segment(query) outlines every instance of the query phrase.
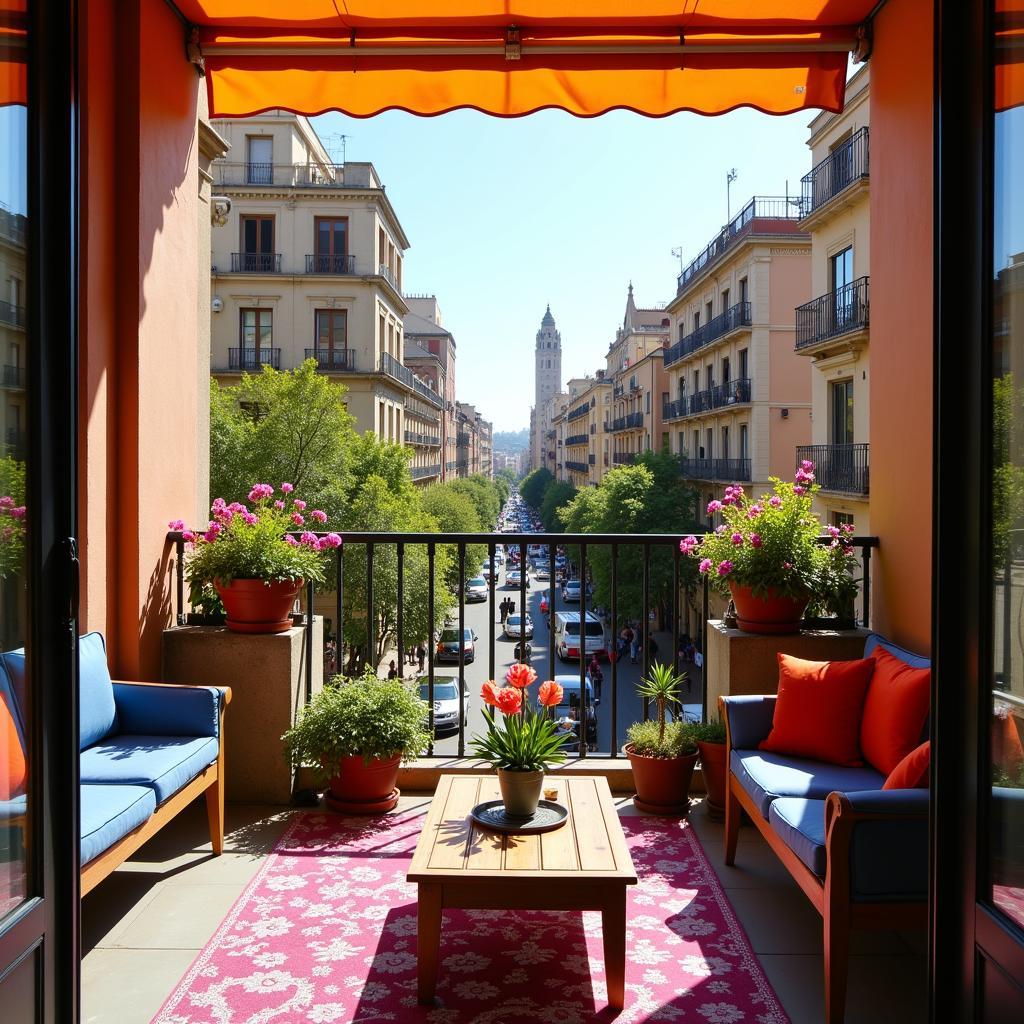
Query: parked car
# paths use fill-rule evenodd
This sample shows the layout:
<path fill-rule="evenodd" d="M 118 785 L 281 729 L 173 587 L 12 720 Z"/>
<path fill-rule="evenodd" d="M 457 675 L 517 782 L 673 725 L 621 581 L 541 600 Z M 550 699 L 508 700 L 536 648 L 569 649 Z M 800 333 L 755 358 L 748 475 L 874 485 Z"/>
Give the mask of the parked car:
<path fill-rule="evenodd" d="M 550 571 L 548 566 L 542 562 L 540 562 L 535 565 L 534 574 L 538 581 L 550 581 Z"/>
<path fill-rule="evenodd" d="M 487 580 L 482 576 L 478 576 L 467 580 L 465 586 L 465 598 L 467 602 L 472 602 L 487 601 L 489 590 Z"/>
<path fill-rule="evenodd" d="M 581 598 L 581 584 L 579 580 L 568 580 L 564 585 L 562 591 L 562 597 L 564 602 L 580 602 Z"/>
<path fill-rule="evenodd" d="M 433 692 L 434 726 L 436 733 L 452 730 L 458 730 L 460 723 L 460 704 L 458 690 L 458 680 L 445 676 L 435 677 Z M 429 701 L 430 697 L 429 683 L 427 677 L 423 676 L 419 680 L 419 695 L 422 700 Z M 465 684 L 461 706 L 467 716 L 470 709 L 471 695 L 468 685 Z"/>
<path fill-rule="evenodd" d="M 493 578 L 497 578 L 498 571 L 497 567 L 493 567 L 486 561 L 481 569 L 481 575 L 488 583 Z"/>
<path fill-rule="evenodd" d="M 527 612 L 525 615 L 525 626 L 523 626 L 522 621 L 523 616 L 519 613 L 513 613 L 508 615 L 505 621 L 504 630 L 506 637 L 510 639 L 522 639 L 522 629 L 525 629 L 525 638 L 530 641 L 533 637 L 533 625 L 531 617 Z"/>
<path fill-rule="evenodd" d="M 566 744 L 565 749 L 572 751 L 578 749 L 579 725 L 582 714 L 580 680 L 578 676 L 567 674 L 557 674 L 554 681 L 562 686 L 563 694 L 562 702 L 554 708 L 554 718 L 563 730 L 571 729 L 577 742 Z M 586 680 L 586 743 L 591 747 L 597 744 L 597 714 L 591 682 Z"/>
<path fill-rule="evenodd" d="M 511 587 L 516 589 L 520 588 L 524 577 L 524 573 L 518 568 L 510 568 L 506 573 L 506 587 Z M 529 573 L 525 572 L 525 584 L 526 589 L 530 589 L 530 580 Z"/>
<path fill-rule="evenodd" d="M 465 662 L 469 663 L 475 660 L 475 642 L 478 638 L 474 631 L 467 627 L 463 630 L 462 642 L 460 643 L 458 627 L 447 627 L 441 631 L 438 638 L 435 659 L 438 662 L 458 663 L 460 659 L 460 648 L 464 649 Z"/>

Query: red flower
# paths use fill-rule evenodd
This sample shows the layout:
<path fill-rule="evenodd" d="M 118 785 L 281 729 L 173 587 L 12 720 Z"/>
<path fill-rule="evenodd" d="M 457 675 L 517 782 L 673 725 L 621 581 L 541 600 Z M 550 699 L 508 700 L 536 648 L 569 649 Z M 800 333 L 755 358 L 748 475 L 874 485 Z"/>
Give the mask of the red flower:
<path fill-rule="evenodd" d="M 537 678 L 537 673 L 529 665 L 519 663 L 511 666 L 506 674 L 506 680 L 510 686 L 520 689 L 524 689 L 533 683 Z"/>
<path fill-rule="evenodd" d="M 484 702 L 488 705 L 494 707 L 498 707 L 498 700 L 499 690 L 494 681 L 490 680 L 484 683 L 482 687 L 481 696 Z"/>
<path fill-rule="evenodd" d="M 552 707 L 561 704 L 563 699 L 563 687 L 552 680 L 547 680 L 541 684 L 538 694 L 538 701 L 541 706 L 546 707 Z"/>
<path fill-rule="evenodd" d="M 517 714 L 520 710 L 522 706 L 522 694 L 520 690 L 513 687 L 504 687 L 497 691 L 497 705 L 504 714 L 509 715 Z"/>

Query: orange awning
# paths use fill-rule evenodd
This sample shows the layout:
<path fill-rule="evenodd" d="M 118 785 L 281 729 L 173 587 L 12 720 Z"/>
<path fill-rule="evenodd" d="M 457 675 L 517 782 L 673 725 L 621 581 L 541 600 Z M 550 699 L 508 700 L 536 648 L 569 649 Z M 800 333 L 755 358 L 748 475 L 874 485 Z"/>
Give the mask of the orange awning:
<path fill-rule="evenodd" d="M 997 0 L 996 11 L 995 93 L 997 112 L 1024 104 L 1024 0 Z"/>
<path fill-rule="evenodd" d="M 658 117 L 683 110 L 715 115 L 744 105 L 777 115 L 807 108 L 842 109 L 848 54 L 856 46 L 858 28 L 875 5 L 873 0 L 580 0 L 244 0 L 176 0 L 182 15 L 197 28 L 206 66 L 211 116 L 245 116 L 276 107 L 310 115 L 330 110 L 366 117 L 392 108 L 429 115 L 467 107 L 504 117 L 555 107 L 580 116 L 594 116 L 619 107 Z"/>
<path fill-rule="evenodd" d="M 0 106 L 16 104 L 25 104 L 27 98 L 25 4 L 24 0 L 0 0 Z"/>

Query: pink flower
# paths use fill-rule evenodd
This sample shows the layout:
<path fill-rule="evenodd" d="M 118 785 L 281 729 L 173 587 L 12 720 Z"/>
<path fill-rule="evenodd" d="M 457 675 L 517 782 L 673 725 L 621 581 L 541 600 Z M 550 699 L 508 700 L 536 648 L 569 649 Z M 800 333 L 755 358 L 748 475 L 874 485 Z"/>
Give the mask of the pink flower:
<path fill-rule="evenodd" d="M 731 536 L 731 540 L 733 544 L 738 546 L 743 544 L 744 540 L 742 533 L 738 532 L 734 532 Z"/>
<path fill-rule="evenodd" d="M 300 537 L 301 544 L 310 547 L 317 548 L 319 542 L 317 536 L 313 533 L 309 531 L 304 531 Z"/>
<path fill-rule="evenodd" d="M 783 563 L 783 568 L 787 570 L 791 570 L 793 567 L 792 563 L 790 563 L 787 561 Z"/>
<path fill-rule="evenodd" d="M 300 513 L 296 512 L 291 515 L 291 520 L 294 524 L 299 526 L 303 525 L 305 521 L 303 516 Z"/>
<path fill-rule="evenodd" d="M 204 538 L 207 543 L 214 543 L 218 538 L 221 528 L 219 525 L 214 525 L 205 533 Z"/>
<path fill-rule="evenodd" d="M 747 513 L 748 518 L 752 520 L 756 518 L 763 513 L 763 507 L 759 504 L 755 503 L 748 508 Z"/>
<path fill-rule="evenodd" d="M 777 495 L 773 495 L 769 500 L 769 504 L 773 507 L 780 507 L 783 503 L 782 498 Z"/>
<path fill-rule="evenodd" d="M 247 512 L 246 506 L 239 502 L 233 502 L 225 507 L 227 511 L 233 514 L 241 514 Z"/>
<path fill-rule="evenodd" d="M 318 545 L 318 550 L 324 550 L 337 548 L 342 546 L 342 539 L 337 533 L 330 533 L 320 539 Z"/>
<path fill-rule="evenodd" d="M 713 564 L 711 559 L 705 558 L 699 563 L 698 570 L 701 574 L 705 574 L 709 572 Z"/>
<path fill-rule="evenodd" d="M 828 525 L 826 528 L 828 534 L 834 538 L 838 538 L 840 535 L 840 530 L 837 526 L 833 525 Z"/>
<path fill-rule="evenodd" d="M 680 541 L 679 547 L 682 554 L 689 555 L 698 547 L 698 542 L 696 537 L 691 534 Z"/>
<path fill-rule="evenodd" d="M 14 499 L 10 496 L 4 496 L 0 498 L 0 508 L 7 508 L 15 505 Z M 171 528 L 174 529 L 173 525 Z"/>
<path fill-rule="evenodd" d="M 295 508 L 301 511 L 306 509 L 307 504 L 304 500 L 296 499 L 292 502 Z"/>
<path fill-rule="evenodd" d="M 716 527 L 714 532 L 717 534 L 722 534 L 726 532 L 727 528 L 725 524 L 722 524 Z"/>
<path fill-rule="evenodd" d="M 274 508 L 279 511 L 283 511 L 285 508 L 285 502 L 281 500 L 274 500 Z"/>
<path fill-rule="evenodd" d="M 287 482 L 281 483 L 280 489 L 282 493 L 287 494 L 293 492 L 294 488 L 293 484 Z"/>
<path fill-rule="evenodd" d="M 248 501 L 255 502 L 270 497 L 273 493 L 273 488 L 271 485 L 258 483 L 253 486 L 248 495 Z"/>
<path fill-rule="evenodd" d="M 842 531 L 848 535 L 852 535 L 855 529 L 854 524 L 850 523 L 843 523 L 841 527 Z"/>
<path fill-rule="evenodd" d="M 259 517 L 254 513 L 246 511 L 241 514 L 243 521 L 250 526 L 259 524 Z"/>
<path fill-rule="evenodd" d="M 805 493 L 805 489 L 798 484 L 793 486 L 793 493 L 797 495 L 802 495 Z"/>
<path fill-rule="evenodd" d="M 718 500 L 713 500 L 707 504 L 707 514 L 711 515 L 719 511 L 723 508 L 722 502 Z"/>
<path fill-rule="evenodd" d="M 753 533 L 750 538 L 751 545 L 755 548 L 760 548 L 763 542 L 761 536 L 757 533 Z"/>
<path fill-rule="evenodd" d="M 183 540 L 187 543 L 192 543 L 196 540 L 196 536 L 194 532 L 185 530 L 183 533 Z"/>
<path fill-rule="evenodd" d="M 813 472 L 815 465 L 814 461 L 806 460 L 802 460 L 800 468 L 805 471 L 809 472 Z"/>
<path fill-rule="evenodd" d="M 727 575 L 733 570 L 733 563 L 728 560 L 724 560 L 718 565 L 717 572 L 721 578 Z"/>
<path fill-rule="evenodd" d="M 13 527 L 7 525 L 0 533 L 0 538 L 6 541 L 10 541 L 14 535 L 15 532 Z"/>
<path fill-rule="evenodd" d="M 180 519 L 176 519 L 169 522 L 168 527 L 170 531 L 181 531 L 185 529 L 185 523 Z M 3 499 L 0 499 L 0 504 L 3 504 Z"/>
<path fill-rule="evenodd" d="M 322 524 L 327 522 L 328 517 L 326 513 L 321 510 L 314 509 L 309 514 L 312 519 Z"/>
<path fill-rule="evenodd" d="M 26 513 L 26 506 L 19 506 L 10 509 L 10 513 L 11 517 L 17 520 L 24 520 Z"/>
<path fill-rule="evenodd" d="M 284 537 L 285 544 L 286 543 L 293 547 L 299 547 L 299 541 L 292 535 L 289 534 Z"/>

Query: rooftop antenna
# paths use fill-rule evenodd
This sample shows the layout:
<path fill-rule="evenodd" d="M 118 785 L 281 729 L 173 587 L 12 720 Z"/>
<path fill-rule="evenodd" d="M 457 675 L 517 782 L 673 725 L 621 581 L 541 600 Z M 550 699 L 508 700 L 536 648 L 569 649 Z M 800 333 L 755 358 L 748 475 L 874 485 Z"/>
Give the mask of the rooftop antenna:
<path fill-rule="evenodd" d="M 324 145 L 332 162 L 336 165 L 344 165 L 346 162 L 346 143 L 349 136 L 343 133 L 336 133 L 327 137 L 324 141 Z M 340 154 L 340 161 L 338 158 Z"/>
<path fill-rule="evenodd" d="M 682 246 L 671 249 L 671 255 L 679 259 L 680 265 L 680 274 L 683 274 L 683 255 L 684 251 Z"/>
<path fill-rule="evenodd" d="M 726 224 L 728 225 L 731 220 L 731 205 L 730 192 L 731 184 L 737 180 L 738 174 L 736 168 L 732 168 L 727 173 L 727 215 Z"/>

